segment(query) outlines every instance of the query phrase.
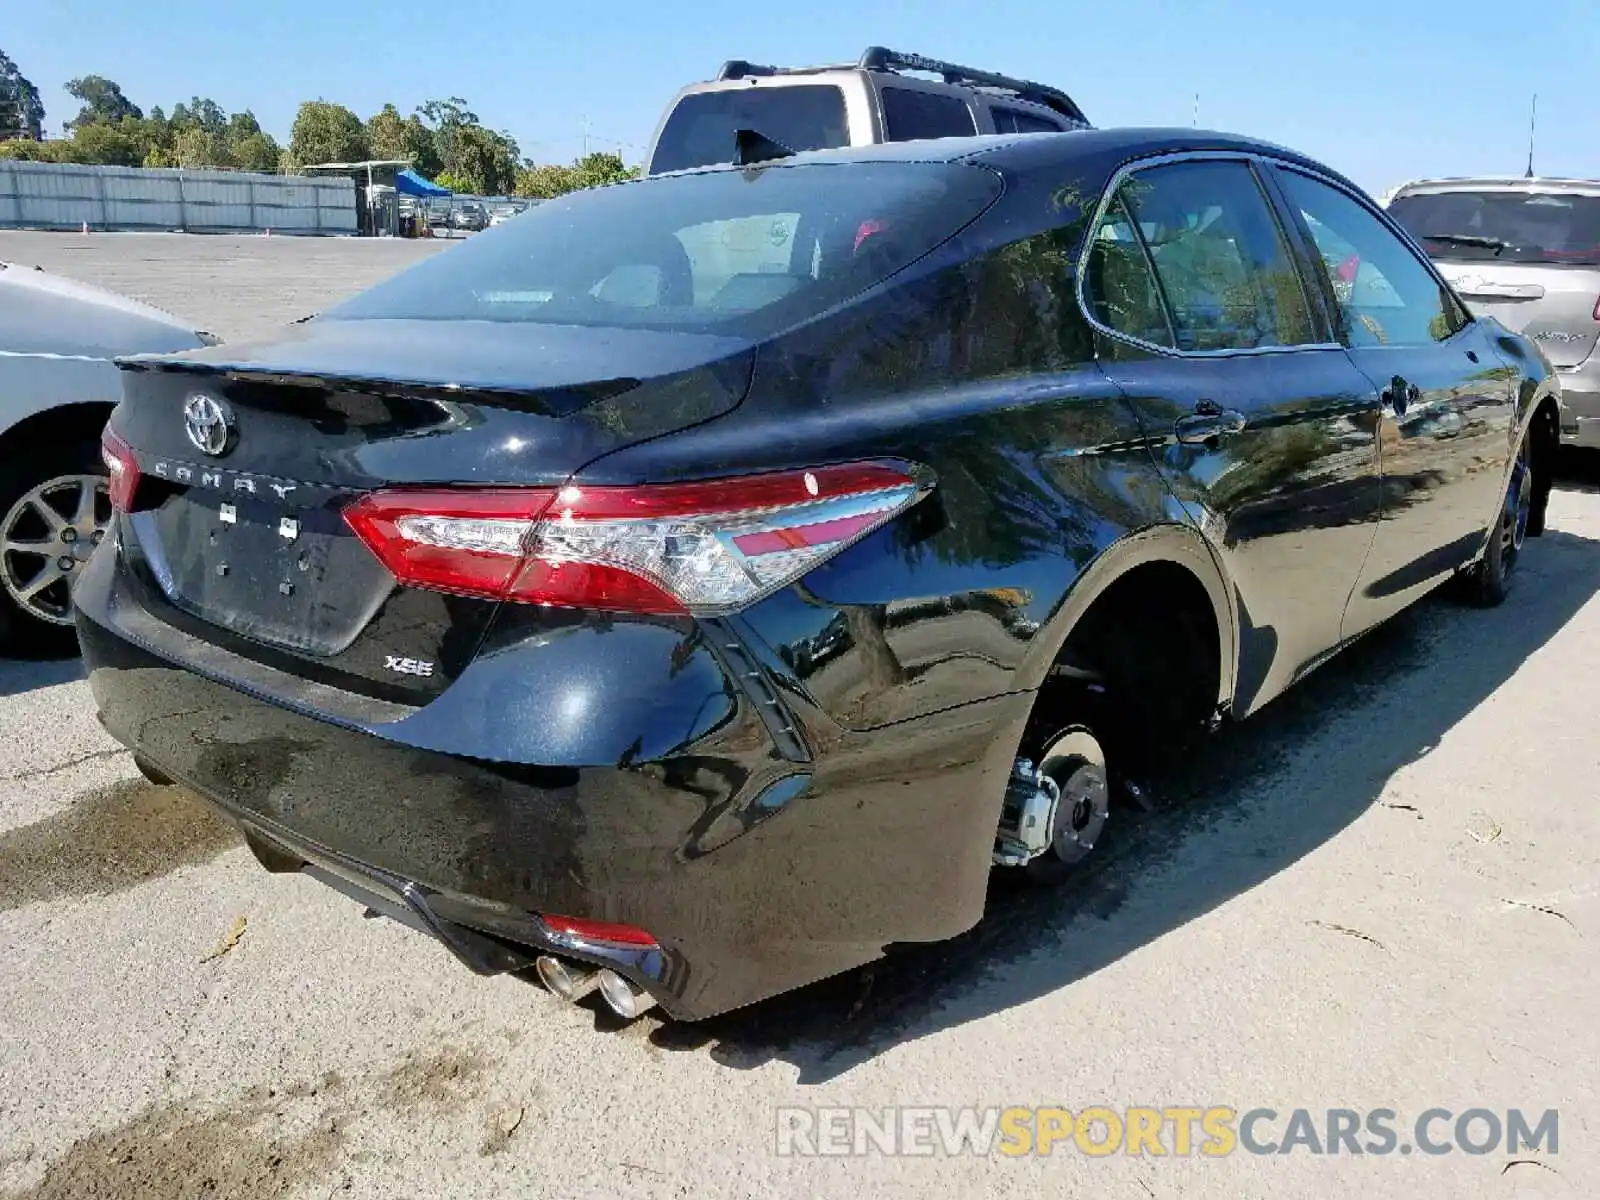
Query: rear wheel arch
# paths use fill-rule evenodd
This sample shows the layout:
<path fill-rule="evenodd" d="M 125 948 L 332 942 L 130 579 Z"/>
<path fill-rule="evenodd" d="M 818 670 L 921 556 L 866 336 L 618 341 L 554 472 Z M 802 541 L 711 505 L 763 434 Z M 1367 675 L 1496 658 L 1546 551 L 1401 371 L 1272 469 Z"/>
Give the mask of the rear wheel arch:
<path fill-rule="evenodd" d="M 1196 531 L 1178 524 L 1163 524 L 1130 534 L 1103 551 L 1077 580 L 1038 635 L 1018 672 L 1019 687 L 1031 690 L 1043 687 L 1075 645 L 1094 635 L 1098 622 L 1164 611 L 1180 621 L 1200 622 L 1211 642 L 1205 652 L 1206 691 L 1214 709 L 1226 708 L 1232 697 L 1237 651 L 1236 621 L 1229 587 L 1213 553 Z"/>

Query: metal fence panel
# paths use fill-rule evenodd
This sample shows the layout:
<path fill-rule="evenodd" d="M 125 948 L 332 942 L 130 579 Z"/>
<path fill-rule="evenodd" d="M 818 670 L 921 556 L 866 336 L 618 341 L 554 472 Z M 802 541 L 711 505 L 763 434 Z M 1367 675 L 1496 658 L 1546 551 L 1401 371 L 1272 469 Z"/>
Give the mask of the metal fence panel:
<path fill-rule="evenodd" d="M 265 231 L 312 234 L 353 234 L 357 231 L 355 186 L 351 178 L 283 176 L 228 171 L 113 167 L 0 160 L 0 227 L 74 230 L 86 225 L 95 230 L 164 230 L 206 232 L 242 232 Z"/>

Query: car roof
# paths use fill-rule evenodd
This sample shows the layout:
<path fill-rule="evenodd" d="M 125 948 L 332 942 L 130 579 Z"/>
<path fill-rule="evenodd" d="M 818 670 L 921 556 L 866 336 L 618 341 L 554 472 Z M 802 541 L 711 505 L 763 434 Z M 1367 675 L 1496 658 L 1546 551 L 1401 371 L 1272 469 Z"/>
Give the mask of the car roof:
<path fill-rule="evenodd" d="M 809 163 L 930 162 L 977 162 L 1004 171 L 1023 171 L 1059 162 L 1095 159 L 1118 166 L 1133 160 L 1170 153 L 1211 152 L 1259 154 L 1308 167 L 1357 190 L 1362 190 L 1335 170 L 1296 151 L 1242 135 L 1188 128 L 1133 127 L 1074 130 L 1050 133 L 998 134 L 884 143 L 802 152 L 763 165 L 801 165 Z M 727 164 L 712 164 L 675 174 L 748 169 Z"/>
<path fill-rule="evenodd" d="M 1472 177 L 1443 177 L 1412 180 L 1392 190 L 1391 199 L 1409 195 L 1462 191 L 1545 192 L 1561 192 L 1600 195 L 1600 180 L 1575 178 L 1531 176 L 1476 176 Z"/>

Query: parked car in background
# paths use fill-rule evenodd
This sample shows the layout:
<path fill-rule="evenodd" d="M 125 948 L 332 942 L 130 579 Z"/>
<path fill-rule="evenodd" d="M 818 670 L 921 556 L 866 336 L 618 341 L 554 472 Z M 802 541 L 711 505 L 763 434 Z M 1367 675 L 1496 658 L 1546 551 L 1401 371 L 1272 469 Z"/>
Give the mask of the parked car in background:
<path fill-rule="evenodd" d="M 453 227 L 470 231 L 479 231 L 487 227 L 487 216 L 483 207 L 475 202 L 468 201 L 458 204 L 453 210 L 451 220 Z"/>
<path fill-rule="evenodd" d="M 27 266 L 0 262 L 0 584 L 0 651 L 55 653 L 73 645 L 71 594 L 91 549 L 100 542 L 110 510 L 99 440 L 106 418 L 121 395 L 121 379 L 112 361 L 117 355 L 177 351 L 213 343 L 217 340 L 152 307 Z"/>
<path fill-rule="evenodd" d="M 519 214 L 522 210 L 514 205 L 508 204 L 494 208 L 489 216 L 488 226 L 496 226 L 504 223 Z"/>
<path fill-rule="evenodd" d="M 1600 181 L 1535 178 L 1463 178 L 1416 181 L 1400 187 L 1391 197 L 1389 211 L 1424 247 L 1473 311 L 1491 316 L 1533 339 L 1555 367 L 1562 386 L 1564 443 L 1600 448 L 1600 226 Z"/>
<path fill-rule="evenodd" d="M 93 557 L 77 598 L 90 683 L 104 723 L 154 779 L 180 779 L 233 817 L 268 870 L 306 873 L 438 939 L 480 973 L 535 969 L 559 996 L 597 988 L 618 1013 L 702 1018 L 876 959 L 895 943 L 945 940 L 981 919 L 993 866 L 1060 881 L 1100 847 L 1110 813 L 1184 767 L 1192 742 L 1226 718 L 1252 715 L 1361 634 L 1451 578 L 1474 603 L 1502 602 L 1528 537 L 1540 533 L 1557 435 L 1555 382 L 1533 342 L 1467 310 L 1433 265 L 1359 189 L 1312 159 L 1243 138 L 1201 132 L 1122 129 L 846 149 L 663 176 L 559 197 L 265 342 L 131 361 L 104 443 L 114 470 L 114 551 Z M 1335 286 L 1338 265 L 1359 255 L 1350 287 Z"/>
<path fill-rule="evenodd" d="M 888 142 L 994 133 L 1062 131 L 1089 127 L 1083 112 L 1067 94 L 1052 87 L 880 47 L 869 47 L 854 64 L 816 67 L 772 67 L 736 60 L 724 63 L 714 80 L 686 86 L 670 103 L 655 134 L 648 160 L 650 174 L 734 161 L 738 131 L 751 131 L 789 150 L 812 150 Z"/>

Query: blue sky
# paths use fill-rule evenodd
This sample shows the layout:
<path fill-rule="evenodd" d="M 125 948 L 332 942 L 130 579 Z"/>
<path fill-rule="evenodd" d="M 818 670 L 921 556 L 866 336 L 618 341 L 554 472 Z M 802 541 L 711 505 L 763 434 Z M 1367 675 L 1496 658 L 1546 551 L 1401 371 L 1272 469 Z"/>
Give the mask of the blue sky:
<path fill-rule="evenodd" d="M 1258 135 L 1317 156 L 1376 192 L 1416 175 L 1523 171 L 1531 93 L 1539 91 L 1539 170 L 1544 174 L 1600 175 L 1600 24 L 1593 0 L 1542 0 L 1535 20 L 1522 20 L 1529 8 L 1491 0 L 1351 0 L 1319 6 L 1258 0 L 1124 0 L 1099 6 L 1065 1 L 817 0 L 783 4 L 706 0 L 564 4 L 492 0 L 374 3 L 367 0 L 177 0 L 137 5 L 117 0 L 0 0 L 0 46 L 42 90 L 52 133 L 77 110 L 61 86 L 77 74 L 107 74 L 144 108 L 206 95 L 230 111 L 248 108 L 284 142 L 299 100 L 321 97 L 348 105 L 364 118 L 391 100 L 405 113 L 428 98 L 463 95 L 488 125 L 509 130 L 529 156 L 566 162 L 581 152 L 586 119 L 592 148 L 617 148 L 636 162 L 668 97 L 684 82 L 708 77 L 726 57 L 805 64 L 853 58 L 868 44 L 882 44 L 1053 83 L 1072 93 L 1096 124 L 1190 124 L 1198 91 L 1201 125 Z"/>

